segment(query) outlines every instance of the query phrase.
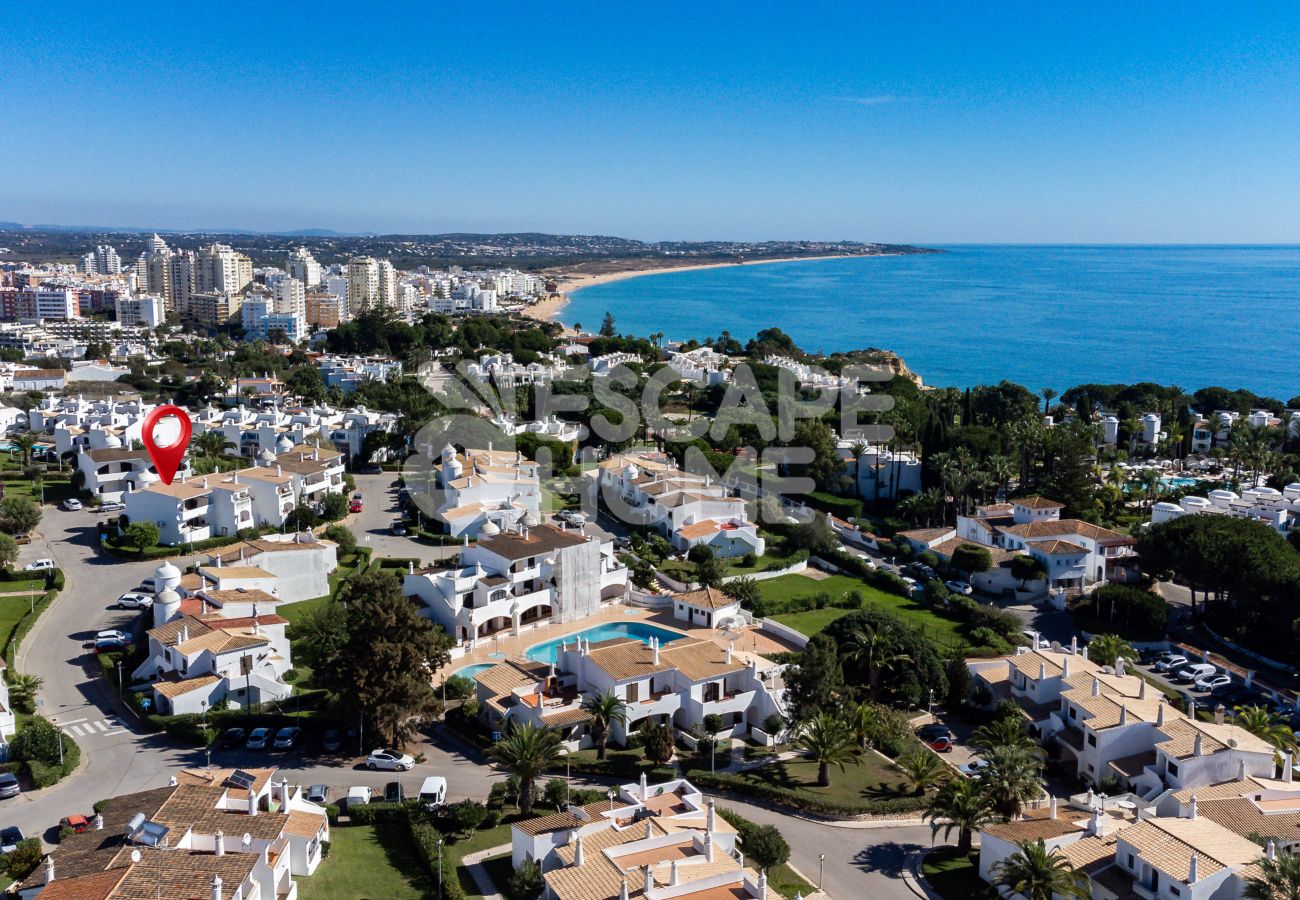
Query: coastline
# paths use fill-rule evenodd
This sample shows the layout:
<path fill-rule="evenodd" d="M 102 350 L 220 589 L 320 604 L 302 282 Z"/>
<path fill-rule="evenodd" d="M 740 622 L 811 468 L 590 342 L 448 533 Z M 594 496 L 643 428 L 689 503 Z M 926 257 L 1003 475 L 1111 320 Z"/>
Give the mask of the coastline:
<path fill-rule="evenodd" d="M 891 253 L 875 254 L 844 254 L 777 258 L 734 262 L 725 262 L 630 269 L 594 274 L 581 273 L 567 276 L 557 282 L 558 297 L 544 300 L 529 306 L 522 312 L 523 316 L 539 321 L 549 322 L 555 320 L 564 307 L 568 305 L 571 293 L 584 288 L 638 277 L 697 270 L 794 262 L 808 262 L 832 259 L 869 258 L 898 255 Z"/>

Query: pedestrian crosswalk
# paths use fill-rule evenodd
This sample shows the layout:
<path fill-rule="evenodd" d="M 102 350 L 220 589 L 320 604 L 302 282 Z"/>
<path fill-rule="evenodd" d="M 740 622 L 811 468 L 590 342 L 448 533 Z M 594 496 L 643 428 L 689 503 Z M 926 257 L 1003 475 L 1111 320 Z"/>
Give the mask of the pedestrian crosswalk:
<path fill-rule="evenodd" d="M 61 730 L 70 736 L 82 739 L 100 737 L 106 737 L 126 733 L 126 729 L 122 727 L 116 716 L 108 716 L 103 719 L 95 719 L 83 718 L 60 723 Z"/>

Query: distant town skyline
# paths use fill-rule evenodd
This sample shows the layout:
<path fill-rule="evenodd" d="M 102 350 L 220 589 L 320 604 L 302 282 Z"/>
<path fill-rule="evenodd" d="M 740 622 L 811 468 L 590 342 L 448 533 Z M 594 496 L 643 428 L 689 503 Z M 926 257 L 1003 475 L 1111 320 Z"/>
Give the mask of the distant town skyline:
<path fill-rule="evenodd" d="M 557 8 L 384 7 L 357 21 L 355 7 L 198 6 L 148 24 L 95 7 L 18 3 L 0 82 L 0 114 L 16 130 L 1 151 L 0 219 L 35 224 L 271 232 L 317 229 L 349 233 L 529 232 L 614 235 L 645 240 L 854 240 L 936 244 L 974 242 L 1117 243 L 1282 243 L 1294 241 L 1300 165 L 1300 7 L 1263 3 L 1242 11 L 1197 1 L 1172 7 L 976 7 L 946 2 L 919 8 L 760 5 L 658 6 L 652 10 L 578 4 Z"/>

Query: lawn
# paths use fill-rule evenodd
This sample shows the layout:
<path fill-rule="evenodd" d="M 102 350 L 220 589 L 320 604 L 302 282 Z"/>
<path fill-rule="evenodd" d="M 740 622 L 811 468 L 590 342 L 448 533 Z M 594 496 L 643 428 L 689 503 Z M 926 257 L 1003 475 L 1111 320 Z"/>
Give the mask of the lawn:
<path fill-rule="evenodd" d="M 22 594 L 15 596 L 0 597 L 0 648 L 5 647 L 19 621 L 30 612 L 32 596 L 39 603 L 41 596 L 45 593 L 44 582 L 34 583 L 38 585 L 32 595 L 26 593 L 26 582 L 0 583 L 0 593 L 18 589 L 25 590 Z"/>
<path fill-rule="evenodd" d="M 836 620 L 852 612 L 852 610 L 836 608 L 827 608 L 796 613 L 785 613 L 776 615 L 771 618 L 798 631 L 806 636 L 810 637 L 820 632 Z"/>
<path fill-rule="evenodd" d="M 829 787 L 817 786 L 818 765 L 814 761 L 802 759 L 784 760 L 743 772 L 742 778 L 756 783 L 786 788 L 808 796 L 842 802 L 889 800 L 912 796 L 911 789 L 903 783 L 903 776 L 891 767 L 887 761 L 874 752 L 858 755 L 859 765 L 848 765 L 842 773 L 836 766 L 831 766 Z"/>
<path fill-rule="evenodd" d="M 885 592 L 851 576 L 845 575 L 834 575 L 821 579 L 815 579 L 796 573 L 758 582 L 759 590 L 765 599 L 780 601 L 826 593 L 835 598 L 854 590 L 866 599 L 869 606 L 890 611 L 906 622 L 922 630 L 926 636 L 942 644 L 966 645 L 966 640 L 959 634 L 957 622 L 936 615 L 916 600 Z M 833 616 L 821 624 L 820 629 L 825 627 L 838 616 Z M 791 614 L 782 614 L 774 617 L 790 625 L 782 616 Z"/>
<path fill-rule="evenodd" d="M 494 828 L 477 831 L 469 839 L 458 833 L 447 833 L 447 843 L 444 847 L 444 864 L 447 877 L 454 871 L 466 896 L 482 896 L 467 867 L 462 866 L 461 862 L 465 856 L 482 851 L 511 842 L 511 828 L 509 822 L 519 819 L 518 815 L 512 815 Z M 549 813 L 539 808 L 536 813 L 544 815 Z M 497 888 L 503 888 L 505 884 L 499 884 Z"/>
<path fill-rule="evenodd" d="M 406 825 L 386 825 L 338 827 L 331 829 L 331 853 L 312 877 L 298 879 L 299 894 L 305 900 L 347 897 L 352 898 L 371 897 L 395 900 L 418 900 L 433 895 L 435 888 L 416 855 Z"/>
<path fill-rule="evenodd" d="M 483 861 L 483 866 L 496 887 L 498 894 L 504 894 L 507 885 L 514 871 L 512 861 L 512 854 L 508 852 L 501 855 L 489 858 Z M 467 894 L 471 897 L 479 897 L 476 887 L 472 893 Z"/>
<path fill-rule="evenodd" d="M 973 856 L 960 855 L 954 848 L 945 848 L 929 853 L 925 858 L 920 870 L 933 890 L 946 900 L 983 900 L 994 897 L 992 889 L 978 876 L 977 853 Z"/>

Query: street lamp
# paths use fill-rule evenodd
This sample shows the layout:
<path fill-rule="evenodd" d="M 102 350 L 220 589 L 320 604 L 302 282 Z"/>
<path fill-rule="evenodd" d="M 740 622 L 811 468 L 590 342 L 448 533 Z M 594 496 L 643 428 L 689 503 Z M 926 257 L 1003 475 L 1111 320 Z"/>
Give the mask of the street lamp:
<path fill-rule="evenodd" d="M 822 889 L 824 870 L 824 866 L 825 854 L 820 852 L 819 857 L 819 873 L 817 886 L 820 893 Z"/>
<path fill-rule="evenodd" d="M 443 892 L 442 877 L 442 861 L 441 850 L 443 843 L 443 839 L 441 836 L 437 839 L 438 855 L 438 894 L 441 899 Z"/>

